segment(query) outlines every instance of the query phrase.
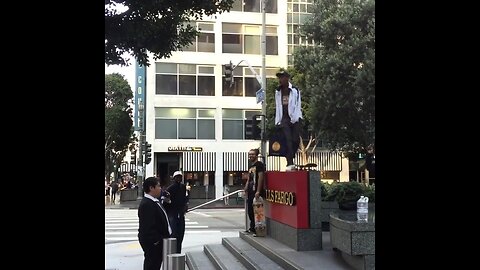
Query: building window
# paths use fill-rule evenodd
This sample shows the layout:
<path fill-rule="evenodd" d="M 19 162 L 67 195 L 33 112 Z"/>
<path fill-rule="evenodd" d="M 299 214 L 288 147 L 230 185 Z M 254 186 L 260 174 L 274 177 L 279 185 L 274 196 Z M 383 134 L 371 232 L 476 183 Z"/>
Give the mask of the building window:
<path fill-rule="evenodd" d="M 178 128 L 179 134 L 178 138 L 181 139 L 196 139 L 196 119 L 179 119 L 178 122 Z"/>
<path fill-rule="evenodd" d="M 222 23 L 222 49 L 223 53 L 261 54 L 261 25 L 247 25 L 231 23 Z M 278 55 L 278 47 L 277 26 L 266 26 L 266 41 L 267 48 L 266 55 Z"/>
<path fill-rule="evenodd" d="M 255 114 L 261 114 L 261 111 L 253 110 L 226 109 L 222 109 L 222 121 L 223 127 L 222 138 L 226 140 L 232 139 L 233 140 L 240 140 L 244 139 L 245 129 L 245 119 L 250 119 Z"/>
<path fill-rule="evenodd" d="M 175 119 L 156 119 L 155 122 L 155 138 L 158 139 L 177 139 L 177 120 Z"/>
<path fill-rule="evenodd" d="M 255 74 L 251 71 L 249 67 L 239 66 L 234 69 L 233 75 L 234 83 L 230 88 L 230 83 L 225 81 L 223 76 L 223 83 L 222 96 L 230 96 L 251 97 L 255 97 L 257 91 L 261 88 L 260 84 L 257 80 Z M 278 68 L 266 68 L 267 78 L 275 78 L 275 74 Z M 253 67 L 256 73 L 261 76 L 261 67 Z"/>
<path fill-rule="evenodd" d="M 276 36 L 266 36 L 266 54 L 269 55 L 278 55 L 278 37 Z"/>
<path fill-rule="evenodd" d="M 182 48 L 181 51 L 205 52 L 215 52 L 215 40 L 214 23 L 202 22 L 191 22 L 190 24 L 197 29 L 200 33 L 195 39 L 192 44 L 189 45 Z"/>
<path fill-rule="evenodd" d="M 261 8 L 261 4 L 262 0 L 235 0 L 233 4 L 232 9 L 229 11 L 251 12 L 262 12 Z M 265 9 L 266 13 L 277 13 L 277 1 L 279 0 L 266 0 L 266 7 Z"/>
<path fill-rule="evenodd" d="M 304 24 L 306 20 L 310 17 L 313 9 L 313 0 L 287 0 L 287 40 L 288 52 L 287 56 L 288 60 L 288 65 L 292 66 L 294 62 L 294 51 L 300 46 L 311 46 L 314 44 L 312 40 L 305 37 L 300 34 L 300 26 Z"/>
<path fill-rule="evenodd" d="M 210 96 L 215 96 L 215 89 L 214 85 L 215 81 L 214 72 L 214 66 L 210 66 L 191 64 L 161 63 L 156 63 L 156 95 L 187 95 Z"/>
<path fill-rule="evenodd" d="M 210 140 L 215 139 L 215 109 L 178 108 L 155 108 L 155 139 L 208 139 Z"/>

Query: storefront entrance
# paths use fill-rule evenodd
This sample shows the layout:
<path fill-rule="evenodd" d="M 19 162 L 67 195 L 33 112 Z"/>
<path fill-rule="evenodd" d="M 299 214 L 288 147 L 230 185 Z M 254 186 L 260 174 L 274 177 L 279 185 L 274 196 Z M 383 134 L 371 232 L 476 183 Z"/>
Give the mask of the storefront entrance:
<path fill-rule="evenodd" d="M 179 167 L 180 161 L 180 153 L 156 153 L 156 175 L 162 179 L 170 179 L 174 172 L 180 169 Z"/>

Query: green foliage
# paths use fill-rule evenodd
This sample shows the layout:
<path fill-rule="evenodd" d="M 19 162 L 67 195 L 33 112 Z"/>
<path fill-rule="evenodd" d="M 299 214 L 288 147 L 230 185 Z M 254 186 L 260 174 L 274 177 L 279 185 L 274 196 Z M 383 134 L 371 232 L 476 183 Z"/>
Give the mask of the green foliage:
<path fill-rule="evenodd" d="M 324 201 L 331 201 L 335 200 L 339 203 L 350 201 L 356 201 L 362 196 L 368 196 L 370 202 L 374 202 L 375 198 L 374 194 L 375 190 L 366 187 L 365 185 L 355 181 L 349 182 L 341 182 L 333 183 L 327 191 L 327 195 L 325 197 Z M 371 195 L 373 197 L 373 201 L 370 198 Z M 370 196 L 366 195 L 369 194 Z"/>
<path fill-rule="evenodd" d="M 324 0 L 316 2 L 312 16 L 302 27 L 304 35 L 315 40 L 316 46 L 301 48 L 295 52 L 295 68 L 304 75 L 305 85 L 304 92 L 309 93 L 310 97 L 301 100 L 309 103 L 309 109 L 305 112 L 312 126 L 312 130 L 318 131 L 322 141 L 327 142 L 330 149 L 357 153 L 365 153 L 367 146 L 375 142 L 375 0 Z"/>
<path fill-rule="evenodd" d="M 105 176 L 109 176 L 112 171 L 114 171 L 114 165 L 119 166 L 129 146 L 133 140 L 133 124 L 131 112 L 131 108 L 128 103 L 133 97 L 132 91 L 128 83 L 121 74 L 115 73 L 105 75 Z"/>
<path fill-rule="evenodd" d="M 204 15 L 212 15 L 230 10 L 234 0 L 224 0 L 220 1 L 214 0 L 191 1 L 179 0 L 105 0 L 105 63 L 109 65 L 119 64 L 124 65 L 129 64 L 121 55 L 128 53 L 134 56 L 141 65 L 149 66 L 148 52 L 152 52 L 155 59 L 165 58 L 171 56 L 171 52 L 190 44 L 198 33 L 196 28 L 188 23 L 199 19 Z M 116 11 L 117 3 L 129 9 L 123 12 Z"/>
<path fill-rule="evenodd" d="M 333 196 L 329 196 L 329 195 L 331 192 L 331 190 L 334 185 L 335 184 L 329 184 L 331 183 L 321 181 L 321 195 L 322 201 L 334 201 L 335 198 Z"/>
<path fill-rule="evenodd" d="M 369 198 L 369 202 L 371 203 L 375 203 L 375 186 L 373 183 L 372 185 L 366 186 L 365 185 L 364 192 L 363 196 L 365 196 Z"/>

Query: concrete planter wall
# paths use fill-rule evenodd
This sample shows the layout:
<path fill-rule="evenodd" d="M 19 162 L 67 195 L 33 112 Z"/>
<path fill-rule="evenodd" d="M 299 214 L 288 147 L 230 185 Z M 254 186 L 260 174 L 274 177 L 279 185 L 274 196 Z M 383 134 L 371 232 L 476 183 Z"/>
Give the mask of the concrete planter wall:
<path fill-rule="evenodd" d="M 138 195 L 138 190 L 136 189 L 126 189 L 120 191 L 120 202 L 129 201 L 134 201 L 137 199 Z"/>
<path fill-rule="evenodd" d="M 347 211 L 350 213 L 335 213 L 330 215 L 331 228 L 330 232 L 331 242 L 333 249 L 341 251 L 343 259 L 356 270 L 375 270 L 375 210 L 368 211 L 369 212 L 367 221 L 358 221 L 355 211 Z"/>
<path fill-rule="evenodd" d="M 322 224 L 322 231 L 329 231 L 330 214 L 338 211 L 339 209 L 338 203 L 335 201 L 321 201 L 320 207 L 321 206 L 320 216 L 320 220 Z"/>
<path fill-rule="evenodd" d="M 322 231 L 330 231 L 330 214 L 332 213 L 345 212 L 351 212 L 349 211 L 340 210 L 339 207 L 338 203 L 335 201 L 321 201 L 320 207 L 321 206 L 320 216 L 320 220 L 322 224 Z M 369 203 L 369 210 L 375 210 L 375 203 Z M 354 211 L 356 210 L 352 210 L 350 211 Z"/>

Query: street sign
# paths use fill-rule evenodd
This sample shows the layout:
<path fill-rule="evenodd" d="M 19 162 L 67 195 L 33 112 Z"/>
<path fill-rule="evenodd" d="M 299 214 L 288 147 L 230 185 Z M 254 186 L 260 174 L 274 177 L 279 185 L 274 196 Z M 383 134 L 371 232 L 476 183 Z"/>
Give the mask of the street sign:
<path fill-rule="evenodd" d="M 257 91 L 256 92 L 256 98 L 257 104 L 264 101 L 265 99 L 265 92 L 262 88 Z"/>

